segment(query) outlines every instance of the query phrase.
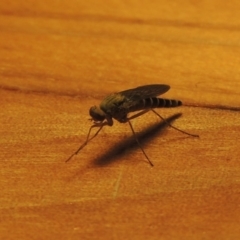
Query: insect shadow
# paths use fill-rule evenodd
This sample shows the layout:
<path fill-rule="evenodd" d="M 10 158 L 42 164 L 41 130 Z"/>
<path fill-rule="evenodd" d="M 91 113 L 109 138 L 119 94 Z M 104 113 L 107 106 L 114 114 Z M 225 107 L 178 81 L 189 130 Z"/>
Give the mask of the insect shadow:
<path fill-rule="evenodd" d="M 126 150 L 129 151 L 137 149 L 139 149 L 139 147 L 134 136 L 132 136 L 119 142 L 114 145 L 106 152 L 101 156 L 93 160 L 93 165 L 103 166 L 107 165 L 114 161 L 119 160 L 120 160 L 121 156 L 125 155 L 126 154 Z M 168 123 L 171 123 L 182 115 L 181 113 L 177 113 L 165 119 L 167 121 L 163 121 L 159 123 L 156 123 L 146 128 L 140 132 L 136 134 L 139 141 L 142 146 L 146 144 L 148 141 L 153 139 L 154 137 L 159 136 L 159 133 L 164 130 L 168 125 L 169 127 Z"/>

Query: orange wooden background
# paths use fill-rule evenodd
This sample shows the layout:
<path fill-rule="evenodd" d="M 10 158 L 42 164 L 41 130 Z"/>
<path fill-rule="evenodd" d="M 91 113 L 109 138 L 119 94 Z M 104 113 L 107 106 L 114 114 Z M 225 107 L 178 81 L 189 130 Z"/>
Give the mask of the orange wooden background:
<path fill-rule="evenodd" d="M 140 1 L 55 1 L 10 1 L 2 0 L 0 4 L 0 122 L 1 169 L 0 180 L 0 239 L 240 239 L 240 152 L 239 147 L 240 117 L 240 34 L 239 1 Z M 88 110 L 93 105 L 97 105 L 105 95 L 149 83 L 163 83 L 171 85 L 171 90 L 163 96 L 182 100 L 185 106 L 173 109 L 158 109 L 160 115 L 170 120 L 174 114 L 181 112 L 182 116 L 170 123 L 183 130 L 201 135 L 199 139 L 189 137 L 162 125 L 156 116 L 151 112 L 132 121 L 146 152 L 155 166 L 150 167 L 133 139 L 128 125 L 115 122 L 113 127 L 107 127 L 75 157 L 68 163 L 64 162 L 85 139 L 90 125 Z"/>

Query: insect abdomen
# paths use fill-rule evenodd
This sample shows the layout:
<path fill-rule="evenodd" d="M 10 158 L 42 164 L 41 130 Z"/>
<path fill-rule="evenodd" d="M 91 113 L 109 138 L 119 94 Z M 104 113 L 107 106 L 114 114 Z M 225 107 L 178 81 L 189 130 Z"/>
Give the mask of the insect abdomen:
<path fill-rule="evenodd" d="M 143 99 L 136 105 L 130 110 L 134 111 L 146 109 L 155 108 L 161 108 L 176 107 L 182 105 L 182 102 L 178 100 L 169 99 L 165 99 L 153 97 L 154 98 L 149 98 Z"/>

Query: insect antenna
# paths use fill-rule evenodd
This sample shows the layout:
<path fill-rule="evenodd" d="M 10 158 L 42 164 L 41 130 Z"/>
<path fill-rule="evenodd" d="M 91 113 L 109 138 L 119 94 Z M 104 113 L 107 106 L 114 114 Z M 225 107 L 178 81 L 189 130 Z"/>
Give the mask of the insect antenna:
<path fill-rule="evenodd" d="M 153 109 L 150 109 L 158 116 L 170 127 L 184 134 L 194 137 L 198 137 L 200 136 L 196 134 L 192 134 L 184 131 L 180 129 L 175 127 L 172 125 L 158 113 Z"/>
<path fill-rule="evenodd" d="M 154 165 L 153 164 L 148 157 L 141 145 L 134 130 L 132 125 L 129 119 L 127 121 L 129 124 L 131 129 L 136 141 L 143 153 L 147 159 L 149 163 L 153 168 Z"/>
<path fill-rule="evenodd" d="M 89 142 L 98 135 L 98 134 L 105 125 L 109 125 L 108 124 L 107 122 L 102 122 L 104 123 L 98 123 L 97 125 L 97 123 L 91 126 L 88 133 L 87 137 L 85 141 L 67 160 L 64 161 L 67 162 L 73 157 L 73 156 L 78 154 L 80 151 L 80 150 L 84 148 L 84 146 L 86 146 L 88 142 Z M 98 131 L 90 138 L 89 138 L 91 131 L 94 127 L 99 127 Z"/>

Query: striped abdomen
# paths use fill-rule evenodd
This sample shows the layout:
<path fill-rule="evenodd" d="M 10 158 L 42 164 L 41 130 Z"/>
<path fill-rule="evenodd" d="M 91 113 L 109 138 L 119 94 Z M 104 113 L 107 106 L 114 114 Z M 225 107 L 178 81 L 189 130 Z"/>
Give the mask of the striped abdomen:
<path fill-rule="evenodd" d="M 176 107 L 182 105 L 182 102 L 178 100 L 166 99 L 158 98 L 154 97 L 152 98 L 148 98 L 140 100 L 135 106 L 130 109 L 130 111 L 135 111 L 147 109 L 156 108 L 163 108 Z"/>

